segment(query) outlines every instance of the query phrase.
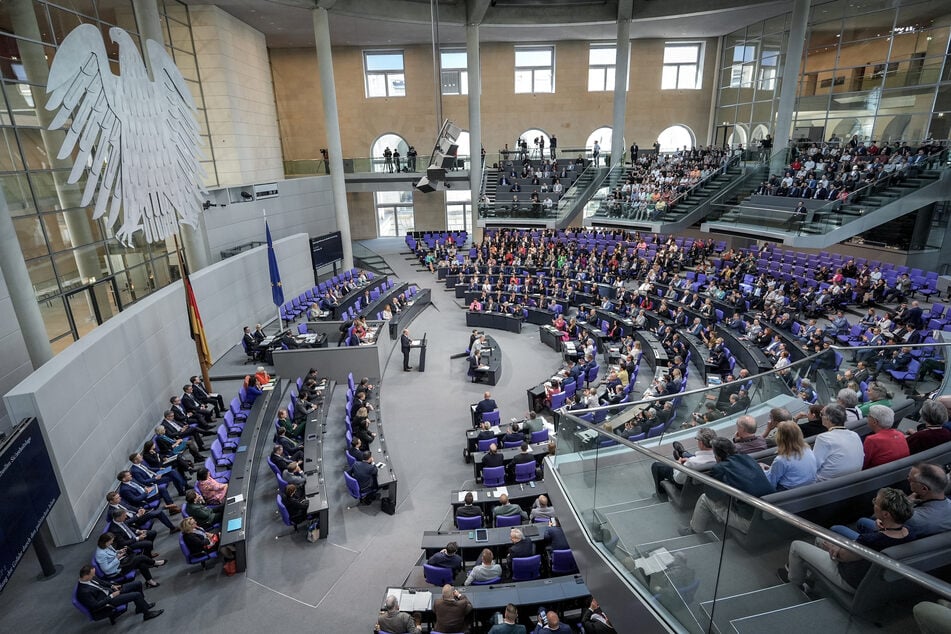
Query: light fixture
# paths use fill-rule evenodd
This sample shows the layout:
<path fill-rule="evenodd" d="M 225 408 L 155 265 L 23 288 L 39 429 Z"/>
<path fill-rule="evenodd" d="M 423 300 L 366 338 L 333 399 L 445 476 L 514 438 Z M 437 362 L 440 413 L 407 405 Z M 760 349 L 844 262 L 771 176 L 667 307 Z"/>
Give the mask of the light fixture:
<path fill-rule="evenodd" d="M 253 195 L 247 191 L 243 191 L 242 190 L 241 195 L 244 200 L 251 200 L 253 199 Z"/>

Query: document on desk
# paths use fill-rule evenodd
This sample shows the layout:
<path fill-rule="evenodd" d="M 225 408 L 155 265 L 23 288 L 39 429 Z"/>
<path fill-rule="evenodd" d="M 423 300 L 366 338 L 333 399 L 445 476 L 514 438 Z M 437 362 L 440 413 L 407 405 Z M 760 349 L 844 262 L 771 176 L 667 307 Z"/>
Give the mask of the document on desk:
<path fill-rule="evenodd" d="M 479 370 L 486 371 L 490 369 L 488 365 L 480 365 L 476 368 Z"/>
<path fill-rule="evenodd" d="M 504 487 L 497 487 L 494 491 L 495 498 L 496 497 L 500 497 L 503 495 L 508 495 L 508 492 L 507 487 L 502 486 Z"/>
<path fill-rule="evenodd" d="M 428 591 L 417 591 L 413 594 L 403 593 L 403 601 L 399 602 L 401 611 L 418 611 L 423 612 L 431 609 L 432 605 L 432 593 Z"/>
<path fill-rule="evenodd" d="M 467 494 L 471 493 L 473 497 L 473 501 L 478 501 L 478 491 L 460 491 L 458 494 L 458 501 L 463 502 Z"/>
<path fill-rule="evenodd" d="M 403 591 L 401 588 L 391 588 L 393 587 L 387 589 L 386 596 L 393 596 L 401 607 L 403 606 L 403 601 L 402 597 Z M 409 593 L 406 594 L 409 596 Z"/>
<path fill-rule="evenodd" d="M 421 345 L 421 340 L 412 340 L 412 344 L 410 345 L 417 346 Z"/>
<path fill-rule="evenodd" d="M 673 556 L 664 548 L 660 548 L 650 553 L 647 557 L 639 558 L 635 560 L 635 567 L 642 569 L 645 575 L 649 576 L 666 570 L 667 566 L 671 564 L 674 560 Z"/>

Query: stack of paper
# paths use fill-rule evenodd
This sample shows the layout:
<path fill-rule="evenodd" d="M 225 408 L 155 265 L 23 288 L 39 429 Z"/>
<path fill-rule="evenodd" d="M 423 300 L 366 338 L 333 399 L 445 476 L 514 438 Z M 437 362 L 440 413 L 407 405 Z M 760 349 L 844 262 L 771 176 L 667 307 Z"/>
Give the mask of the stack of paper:
<path fill-rule="evenodd" d="M 650 553 L 647 557 L 639 558 L 635 560 L 635 567 L 642 569 L 645 575 L 652 575 L 666 570 L 667 566 L 674 561 L 673 557 L 664 547 Z"/>

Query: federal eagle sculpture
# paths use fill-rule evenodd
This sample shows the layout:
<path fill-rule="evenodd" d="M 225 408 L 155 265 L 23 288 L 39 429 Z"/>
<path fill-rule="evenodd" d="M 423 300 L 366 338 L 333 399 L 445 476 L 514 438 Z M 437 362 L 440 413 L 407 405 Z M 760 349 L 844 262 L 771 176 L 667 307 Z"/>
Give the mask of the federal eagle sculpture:
<path fill-rule="evenodd" d="M 205 194 L 200 156 L 201 141 L 195 115 L 196 107 L 184 78 L 161 44 L 147 39 L 144 46 L 153 73 L 150 77 L 135 42 L 125 30 L 114 27 L 109 30 L 110 38 L 118 47 L 120 76 L 113 73 L 99 28 L 85 23 L 72 31 L 58 48 L 49 73 L 47 110 L 58 110 L 49 126 L 51 132 L 65 127 L 66 135 L 56 158 L 63 160 L 77 152 L 67 182 L 75 185 L 84 173 L 86 178 L 81 205 L 86 207 L 95 199 L 94 220 L 108 214 L 106 222 L 120 242 L 129 246 L 135 232 L 142 231 L 146 241 L 153 244 L 177 233 L 179 222 L 194 226 Z"/>

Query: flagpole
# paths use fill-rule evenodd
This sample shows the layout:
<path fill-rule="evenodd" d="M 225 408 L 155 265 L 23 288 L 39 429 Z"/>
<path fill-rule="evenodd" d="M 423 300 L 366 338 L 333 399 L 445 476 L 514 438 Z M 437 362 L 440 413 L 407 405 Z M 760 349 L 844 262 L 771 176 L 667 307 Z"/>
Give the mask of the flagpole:
<path fill-rule="evenodd" d="M 195 347 L 205 390 L 210 393 L 214 391 L 210 380 L 209 371 L 209 367 L 202 352 L 200 340 L 194 339 Z M 180 247 L 177 232 L 173 237 L 176 251 L 179 257 L 183 287 L 185 278 L 188 274 L 187 264 L 183 250 Z"/>
<path fill-rule="evenodd" d="M 276 306 L 277 310 L 277 317 L 278 333 L 280 333 L 284 330 L 282 317 L 280 310 L 280 306 Z M 265 221 L 266 227 L 267 227 L 266 209 L 262 206 L 262 215 Z"/>

